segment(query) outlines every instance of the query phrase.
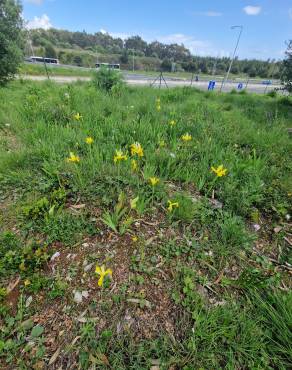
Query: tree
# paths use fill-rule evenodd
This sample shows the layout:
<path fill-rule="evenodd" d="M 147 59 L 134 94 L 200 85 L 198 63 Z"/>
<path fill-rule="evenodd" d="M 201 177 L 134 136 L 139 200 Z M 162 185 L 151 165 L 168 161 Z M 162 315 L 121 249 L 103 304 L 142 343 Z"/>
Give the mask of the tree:
<path fill-rule="evenodd" d="M 129 58 L 127 50 L 124 50 L 121 56 L 120 57 L 120 62 L 123 64 L 127 64 L 129 60 Z"/>
<path fill-rule="evenodd" d="M 287 45 L 286 58 L 284 59 L 282 67 L 283 67 L 282 73 L 281 80 L 284 85 L 284 88 L 290 93 L 292 93 L 292 40 L 290 40 Z"/>
<path fill-rule="evenodd" d="M 137 51 L 143 52 L 145 54 L 147 47 L 147 42 L 146 42 L 139 36 L 133 36 L 128 38 L 127 38 L 125 42 L 125 48 L 129 50 L 130 49 Z"/>
<path fill-rule="evenodd" d="M 52 44 L 49 43 L 45 45 L 45 52 L 44 50 L 45 55 L 44 56 L 48 58 L 57 58 L 57 54 L 55 49 L 54 48 Z"/>
<path fill-rule="evenodd" d="M 185 71 L 189 72 L 194 73 L 198 70 L 198 66 L 197 65 L 194 61 L 189 61 L 191 62 L 186 62 L 182 63 L 182 67 Z"/>
<path fill-rule="evenodd" d="M 23 57 L 22 49 L 24 45 L 23 43 L 22 30 L 22 18 L 21 16 L 22 8 L 19 2 L 15 0 L 0 0 L 0 71 L 0 85 L 6 84 L 9 80 L 13 78 L 17 71 Z"/>
<path fill-rule="evenodd" d="M 253 78 L 257 76 L 257 70 L 255 66 L 251 66 L 251 68 L 250 68 L 248 73 L 249 77 Z"/>
<path fill-rule="evenodd" d="M 82 64 L 82 59 L 80 55 L 75 55 L 73 59 L 73 63 L 78 66 L 82 66 L 83 62 Z"/>
<path fill-rule="evenodd" d="M 162 62 L 161 65 L 161 67 L 160 65 L 162 71 L 171 72 L 172 70 L 172 63 L 170 59 L 165 58 Z"/>

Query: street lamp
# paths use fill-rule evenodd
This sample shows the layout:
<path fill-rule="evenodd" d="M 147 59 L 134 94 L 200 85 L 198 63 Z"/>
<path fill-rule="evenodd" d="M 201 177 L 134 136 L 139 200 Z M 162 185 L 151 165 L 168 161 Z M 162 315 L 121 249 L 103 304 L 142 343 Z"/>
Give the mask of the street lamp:
<path fill-rule="evenodd" d="M 229 74 L 233 64 L 237 50 L 241 36 L 243 30 L 243 26 L 239 26 L 235 25 L 236 26 L 232 26 L 231 29 L 240 28 L 240 31 L 238 36 L 237 41 L 233 54 L 228 70 L 226 75 L 225 78 L 223 78 L 221 86 L 220 91 L 221 92 L 224 86 L 226 80 L 227 82 L 229 75 Z"/>

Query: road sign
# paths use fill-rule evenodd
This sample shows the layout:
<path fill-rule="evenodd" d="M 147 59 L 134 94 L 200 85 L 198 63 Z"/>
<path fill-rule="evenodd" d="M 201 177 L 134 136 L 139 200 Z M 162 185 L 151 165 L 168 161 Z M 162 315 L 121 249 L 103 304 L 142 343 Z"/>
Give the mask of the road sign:
<path fill-rule="evenodd" d="M 214 90 L 216 82 L 216 81 L 211 80 L 210 82 L 209 80 L 208 90 Z"/>
<path fill-rule="evenodd" d="M 243 87 L 243 83 L 239 83 L 238 85 L 238 89 L 241 90 Z"/>

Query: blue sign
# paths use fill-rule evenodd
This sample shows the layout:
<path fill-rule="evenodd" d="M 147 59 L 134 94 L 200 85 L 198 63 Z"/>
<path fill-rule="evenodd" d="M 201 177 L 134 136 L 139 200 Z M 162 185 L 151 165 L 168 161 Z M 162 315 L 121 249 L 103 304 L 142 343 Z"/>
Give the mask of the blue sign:
<path fill-rule="evenodd" d="M 243 87 L 243 83 L 239 83 L 238 85 L 238 89 L 241 90 Z"/>
<path fill-rule="evenodd" d="M 208 90 L 214 90 L 216 82 L 216 81 L 211 80 L 210 82 L 209 80 Z"/>

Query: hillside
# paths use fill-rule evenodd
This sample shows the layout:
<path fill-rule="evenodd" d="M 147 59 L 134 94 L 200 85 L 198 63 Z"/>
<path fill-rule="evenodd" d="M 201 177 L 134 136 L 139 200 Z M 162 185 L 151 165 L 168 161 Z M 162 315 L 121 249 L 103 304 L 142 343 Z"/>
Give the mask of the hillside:
<path fill-rule="evenodd" d="M 85 32 L 72 32 L 64 30 L 51 29 L 47 30 L 39 29 L 29 31 L 28 37 L 32 43 L 35 55 L 44 55 L 48 57 L 58 57 L 63 64 L 70 64 L 88 67 L 93 67 L 97 60 L 100 62 L 106 62 L 121 63 L 123 69 L 133 69 L 133 55 L 135 70 L 145 70 L 151 71 L 161 69 L 165 71 L 184 71 L 197 73 L 210 74 L 214 72 L 218 74 L 224 74 L 228 68 L 230 60 L 226 58 L 203 57 L 191 55 L 191 53 L 184 45 L 172 44 L 164 44 L 157 41 L 148 43 L 138 36 L 134 36 L 124 40 L 119 38 L 115 38 L 108 34 L 99 32 L 93 34 L 89 34 Z M 276 62 L 272 60 L 265 61 L 253 60 L 236 60 L 232 68 L 231 73 L 236 74 L 245 74 L 250 77 L 273 78 L 280 78 L 280 62 Z M 32 52 L 30 43 L 28 43 L 26 49 L 26 54 L 30 55 Z"/>

